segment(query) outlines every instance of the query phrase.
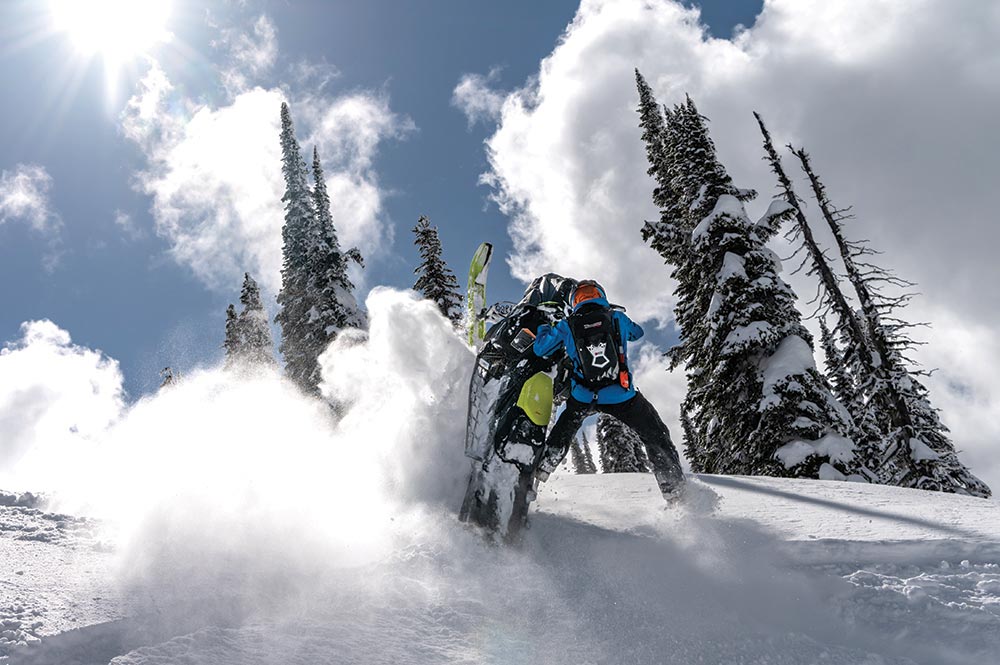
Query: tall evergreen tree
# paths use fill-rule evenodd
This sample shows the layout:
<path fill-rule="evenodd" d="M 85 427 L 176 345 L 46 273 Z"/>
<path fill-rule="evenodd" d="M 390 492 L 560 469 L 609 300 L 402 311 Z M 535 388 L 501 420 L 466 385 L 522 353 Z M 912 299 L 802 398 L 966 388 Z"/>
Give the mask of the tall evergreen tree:
<path fill-rule="evenodd" d="M 860 315 L 874 367 L 867 366 L 859 362 L 853 374 L 862 378 L 861 388 L 867 398 L 859 417 L 867 429 L 879 433 L 879 438 L 870 449 L 873 457 L 868 463 L 876 469 L 881 483 L 985 497 L 992 495 L 989 487 L 969 471 L 960 461 L 937 410 L 930 403 L 928 391 L 920 380 L 928 372 L 912 368 L 905 355 L 914 345 L 906 333 L 910 325 L 900 318 L 898 310 L 909 301 L 913 294 L 889 295 L 882 290 L 885 285 L 907 289 L 913 285 L 870 261 L 869 257 L 876 253 L 864 242 L 849 241 L 844 234 L 843 222 L 850 218 L 849 209 L 838 209 L 831 203 L 824 186 L 813 170 L 808 153 L 800 149 L 794 151 L 809 181 L 820 211 L 837 244 L 846 273 L 860 304 Z"/>
<path fill-rule="evenodd" d="M 597 426 L 597 441 L 603 473 L 646 472 L 650 470 L 648 457 L 640 439 L 632 430 L 616 419 L 606 414 L 602 414 L 598 417 Z"/>
<path fill-rule="evenodd" d="M 461 325 L 462 315 L 462 298 L 459 294 L 459 285 L 457 279 L 442 258 L 442 249 L 437 228 L 431 226 L 426 216 L 421 216 L 413 230 L 415 237 L 415 244 L 419 249 L 422 262 L 414 271 L 418 276 L 413 288 L 438 306 L 443 315 L 450 319 L 456 328 Z"/>
<path fill-rule="evenodd" d="M 286 375 L 304 391 L 314 394 L 318 392 L 318 368 L 314 327 L 309 324 L 313 318 L 315 304 L 310 282 L 310 241 L 315 239 L 315 213 L 311 191 L 308 185 L 306 165 L 302 159 L 288 105 L 281 103 L 281 127 L 282 171 L 285 182 L 285 192 L 282 198 L 285 210 L 282 232 L 283 245 L 282 286 L 277 298 L 279 310 L 275 320 L 281 325 L 282 337 L 279 349 L 284 359 Z"/>
<path fill-rule="evenodd" d="M 597 470 L 592 454 L 586 432 L 581 431 L 581 437 L 574 439 L 570 449 L 571 458 L 575 474 L 595 474 Z"/>
<path fill-rule="evenodd" d="M 831 383 L 835 396 L 848 410 L 852 415 L 859 412 L 859 405 L 862 401 L 856 390 L 855 378 L 851 376 L 844 352 L 839 348 L 834 333 L 827 325 L 825 319 L 821 317 L 819 323 L 821 330 L 821 343 L 824 353 L 824 362 L 827 375 Z"/>
<path fill-rule="evenodd" d="M 654 205 L 662 209 L 668 208 L 673 200 L 672 189 L 666 156 L 666 126 L 657 101 L 651 88 L 636 67 L 635 74 L 640 101 L 638 111 L 640 115 L 640 126 L 643 130 L 642 139 L 646 146 L 648 160 L 650 164 L 647 173 L 655 179 L 656 185 L 653 192 Z"/>
<path fill-rule="evenodd" d="M 854 470 L 853 444 L 846 436 L 850 419 L 815 366 L 809 332 L 802 325 L 792 289 L 779 277 L 780 263 L 766 245 L 790 210 L 786 202 L 773 202 L 764 217 L 755 224 L 748 219 L 742 204 L 757 193 L 736 188 L 717 156 L 705 121 L 690 98 L 667 114 L 661 166 L 669 177 L 673 199 L 658 223 L 646 223 L 642 236 L 674 267 L 672 275 L 678 282 L 675 316 L 681 330 L 680 344 L 669 352 L 672 366 L 685 364 L 689 388 L 682 410 L 687 455 L 695 471 L 763 475 L 840 477 Z"/>
<path fill-rule="evenodd" d="M 837 315 L 838 323 L 833 330 L 842 330 L 847 337 L 859 344 L 864 344 L 863 326 L 840 287 L 839 279 L 830 264 L 830 260 L 825 251 L 820 248 L 817 242 L 789 178 L 784 170 L 779 156 L 761 116 L 755 112 L 754 114 L 764 139 L 765 159 L 778 179 L 782 198 L 791 206 L 796 224 L 793 232 L 788 238 L 794 242 L 800 238 L 808 253 L 807 260 L 810 264 L 810 275 L 818 276 L 820 283 L 820 293 L 827 307 Z"/>
<path fill-rule="evenodd" d="M 350 327 L 355 328 L 363 327 L 366 323 L 365 317 L 359 308 L 354 293 L 354 286 L 348 274 L 349 260 L 364 268 L 364 262 L 360 252 L 356 247 L 342 252 L 333 220 L 330 201 L 318 150 L 314 147 L 313 166 L 313 200 L 316 223 L 312 231 L 313 241 L 310 247 L 310 258 L 313 293 L 315 298 L 317 315 L 313 320 L 320 346 L 319 352 L 326 348 L 340 330 Z"/>
<path fill-rule="evenodd" d="M 321 377 L 318 358 L 342 328 L 364 326 L 365 320 L 352 293 L 354 288 L 348 276 L 347 265 L 349 259 L 363 265 L 362 257 L 356 248 L 341 252 L 332 218 L 329 198 L 318 154 L 314 149 L 313 169 L 314 187 L 309 188 L 307 168 L 302 158 L 287 104 L 283 103 L 281 109 L 281 137 L 283 172 L 286 188 L 282 201 L 285 205 L 285 221 L 282 232 L 283 246 L 282 289 L 278 296 L 280 309 L 276 319 L 282 329 L 281 351 L 285 360 L 286 375 L 307 393 L 318 394 Z"/>

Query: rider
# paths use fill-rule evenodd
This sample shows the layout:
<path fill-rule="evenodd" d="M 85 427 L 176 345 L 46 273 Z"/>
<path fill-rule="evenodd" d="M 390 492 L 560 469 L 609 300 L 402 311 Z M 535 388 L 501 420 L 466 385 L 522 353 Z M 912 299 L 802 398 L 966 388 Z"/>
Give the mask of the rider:
<path fill-rule="evenodd" d="M 610 307 L 604 288 L 592 279 L 578 283 L 572 297 L 573 313 L 555 326 L 540 325 L 532 348 L 535 354 L 544 358 L 564 347 L 572 363 L 571 393 L 563 410 L 549 436 L 546 447 L 551 453 L 545 456 L 537 474 L 542 481 L 558 465 L 585 419 L 597 411 L 610 415 L 633 430 L 646 448 L 659 488 L 669 503 L 682 496 L 685 484 L 677 452 L 672 442 L 667 428 L 652 405 L 635 387 L 627 363 L 627 342 L 639 340 L 643 335 L 643 329 L 620 310 Z"/>

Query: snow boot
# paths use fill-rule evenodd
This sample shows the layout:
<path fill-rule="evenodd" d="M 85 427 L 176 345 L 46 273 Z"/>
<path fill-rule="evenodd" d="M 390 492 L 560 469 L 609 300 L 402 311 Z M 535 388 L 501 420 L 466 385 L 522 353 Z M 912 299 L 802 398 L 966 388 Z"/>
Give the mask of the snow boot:
<path fill-rule="evenodd" d="M 675 505 L 681 501 L 684 497 L 687 483 L 682 473 L 672 474 L 668 474 L 658 469 L 653 473 L 665 501 L 670 505 Z"/>

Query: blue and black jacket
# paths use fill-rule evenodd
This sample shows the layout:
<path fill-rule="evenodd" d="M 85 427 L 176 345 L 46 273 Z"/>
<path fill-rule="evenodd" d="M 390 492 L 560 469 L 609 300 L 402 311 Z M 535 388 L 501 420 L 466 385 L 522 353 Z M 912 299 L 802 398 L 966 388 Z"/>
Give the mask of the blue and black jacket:
<path fill-rule="evenodd" d="M 564 318 L 554 326 L 540 325 L 532 349 L 537 356 L 546 357 L 564 347 L 573 365 L 571 380 L 571 393 L 574 399 L 583 403 L 616 404 L 624 402 L 635 396 L 635 387 L 629 370 L 629 385 L 627 389 L 617 383 L 602 388 L 595 393 L 581 384 L 578 378 L 583 376 L 580 361 L 568 322 Z M 623 312 L 615 310 L 612 314 L 616 321 L 620 332 L 620 344 L 622 352 L 627 356 L 627 343 L 641 338 L 644 333 L 642 328 L 634 322 Z M 593 298 L 580 303 L 574 308 L 574 312 L 584 306 L 594 304 L 611 307 L 605 298 Z"/>

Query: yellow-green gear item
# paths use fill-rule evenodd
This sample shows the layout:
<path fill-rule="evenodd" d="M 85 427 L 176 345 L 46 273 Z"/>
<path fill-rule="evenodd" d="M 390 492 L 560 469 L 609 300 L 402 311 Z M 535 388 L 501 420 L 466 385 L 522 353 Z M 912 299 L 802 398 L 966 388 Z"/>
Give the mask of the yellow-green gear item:
<path fill-rule="evenodd" d="M 482 345 L 486 331 L 486 320 L 479 315 L 486 306 L 486 284 L 489 266 L 492 256 L 493 245 L 484 241 L 477 249 L 471 262 L 468 280 L 466 300 L 467 311 L 466 315 L 468 331 L 468 343 L 478 349 Z"/>
<path fill-rule="evenodd" d="M 523 385 L 518 399 L 517 404 L 534 424 L 541 426 L 547 426 L 551 418 L 553 402 L 553 379 L 545 373 L 538 372 L 527 380 Z"/>

